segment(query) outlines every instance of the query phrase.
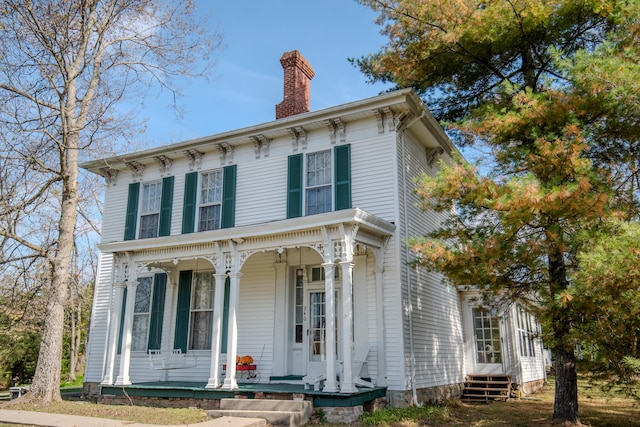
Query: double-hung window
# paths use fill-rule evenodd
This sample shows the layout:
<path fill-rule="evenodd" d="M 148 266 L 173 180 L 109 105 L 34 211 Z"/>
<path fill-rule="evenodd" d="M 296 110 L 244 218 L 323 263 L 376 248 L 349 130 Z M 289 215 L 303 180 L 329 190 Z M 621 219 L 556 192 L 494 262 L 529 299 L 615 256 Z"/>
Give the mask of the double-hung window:
<path fill-rule="evenodd" d="M 124 240 L 133 240 L 138 236 L 137 238 L 154 238 L 160 236 L 169 236 L 171 232 L 171 225 L 173 198 L 174 176 L 164 177 L 161 181 L 140 184 L 142 183 L 137 182 L 129 184 L 126 214 L 125 221 Z"/>
<path fill-rule="evenodd" d="M 306 215 L 311 215 L 328 212 L 332 211 L 332 170 L 331 151 L 327 150 L 319 152 L 307 154 L 306 161 L 306 176 L 305 197 Z"/>
<path fill-rule="evenodd" d="M 351 175 L 350 144 L 335 146 L 332 150 L 326 150 L 305 154 L 290 155 L 288 159 L 287 218 L 293 218 L 305 215 L 311 215 L 351 208 Z"/>
<path fill-rule="evenodd" d="M 185 177 L 185 185 L 182 224 L 182 233 L 185 234 L 200 231 L 214 230 L 224 228 L 230 228 L 235 226 L 235 207 L 236 177 L 237 169 L 236 165 L 229 165 L 224 168 L 200 173 L 196 171 L 187 173 Z"/>
<path fill-rule="evenodd" d="M 138 284 L 136 288 L 132 332 L 132 351 L 147 351 L 152 295 L 152 277 L 138 278 Z"/>
<path fill-rule="evenodd" d="M 211 345 L 213 318 L 214 288 L 214 278 L 213 273 L 195 272 L 193 278 L 190 311 L 190 318 L 189 349 L 194 350 L 207 350 L 211 349 Z"/>
<path fill-rule="evenodd" d="M 219 229 L 221 224 L 222 201 L 223 191 L 223 171 L 221 169 L 213 171 L 201 173 L 200 186 L 199 216 L 198 219 L 198 231 L 203 231 Z"/>
<path fill-rule="evenodd" d="M 158 228 L 159 224 L 162 195 L 162 182 L 155 182 L 153 183 L 146 183 L 142 185 L 141 206 L 139 225 L 139 239 L 158 237 Z"/>

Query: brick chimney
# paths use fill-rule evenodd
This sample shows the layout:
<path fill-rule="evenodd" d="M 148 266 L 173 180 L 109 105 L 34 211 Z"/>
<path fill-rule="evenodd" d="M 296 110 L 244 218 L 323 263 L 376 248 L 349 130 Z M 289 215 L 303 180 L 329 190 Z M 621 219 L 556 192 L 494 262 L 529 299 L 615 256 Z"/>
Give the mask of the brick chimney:
<path fill-rule="evenodd" d="M 279 119 L 310 111 L 310 81 L 314 77 L 315 73 L 311 66 L 303 56 L 296 50 L 283 53 L 280 61 L 284 71 L 284 98 L 282 102 L 276 105 L 276 119 Z"/>

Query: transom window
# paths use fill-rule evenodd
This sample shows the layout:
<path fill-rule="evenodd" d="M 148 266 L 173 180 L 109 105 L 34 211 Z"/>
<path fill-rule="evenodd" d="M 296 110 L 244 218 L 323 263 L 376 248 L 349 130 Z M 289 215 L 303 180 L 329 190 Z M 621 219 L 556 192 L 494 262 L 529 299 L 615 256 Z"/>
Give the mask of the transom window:
<path fill-rule="evenodd" d="M 133 320 L 132 333 L 132 351 L 147 351 L 152 295 L 152 277 L 142 277 L 138 279 L 138 284 L 136 288 Z"/>
<path fill-rule="evenodd" d="M 201 174 L 200 187 L 200 199 L 199 210 L 198 231 L 203 231 L 219 229 L 220 227 L 223 189 L 223 171 L 221 170 L 206 172 Z"/>
<path fill-rule="evenodd" d="M 306 161 L 306 178 L 305 197 L 306 215 L 312 215 L 332 211 L 332 170 L 331 166 L 332 160 L 330 150 L 307 154 Z"/>
<path fill-rule="evenodd" d="M 158 237 L 158 231 L 162 193 L 162 182 L 155 182 L 151 183 L 145 183 L 142 187 L 140 218 L 139 239 Z"/>
<path fill-rule="evenodd" d="M 207 350 L 211 349 L 211 341 L 213 318 L 214 288 L 214 277 L 212 272 L 196 272 L 193 276 L 191 301 L 190 308 L 190 320 L 189 349 L 194 350 Z"/>

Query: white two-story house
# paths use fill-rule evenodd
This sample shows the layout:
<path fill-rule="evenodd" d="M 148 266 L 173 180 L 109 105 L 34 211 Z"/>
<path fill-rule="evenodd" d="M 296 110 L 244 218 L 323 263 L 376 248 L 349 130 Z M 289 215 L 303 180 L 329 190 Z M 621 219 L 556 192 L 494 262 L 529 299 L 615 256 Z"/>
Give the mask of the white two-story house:
<path fill-rule="evenodd" d="M 439 224 L 438 215 L 421 211 L 413 180 L 422 173 L 435 174 L 442 159 L 447 162 L 456 149 L 413 90 L 401 90 L 318 111 L 309 111 L 310 82 L 315 72 L 298 51 L 284 53 L 284 101 L 276 107 L 275 121 L 188 141 L 87 162 L 82 167 L 106 178 L 103 224 L 85 378 L 86 389 L 96 393 L 139 384 L 196 384 L 204 391 L 241 392 L 247 369 L 235 364 L 238 356 L 251 355 L 257 376 L 250 376 L 266 389 L 277 382 L 307 383 L 306 393 L 317 396 L 349 396 L 367 392 L 370 399 L 384 396 L 392 407 L 461 395 L 467 374 L 507 374 L 512 382 L 533 387 L 544 379 L 544 364 L 536 320 L 516 306 L 501 312 L 482 306 L 474 294 L 444 283 L 441 276 L 411 267 L 412 255 L 405 244 L 407 237 L 421 235 Z"/>

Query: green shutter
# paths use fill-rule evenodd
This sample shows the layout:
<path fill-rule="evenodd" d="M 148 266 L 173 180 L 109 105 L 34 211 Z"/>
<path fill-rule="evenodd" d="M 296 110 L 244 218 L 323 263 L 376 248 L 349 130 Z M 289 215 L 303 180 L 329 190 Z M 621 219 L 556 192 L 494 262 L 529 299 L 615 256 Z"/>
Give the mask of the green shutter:
<path fill-rule="evenodd" d="M 174 339 L 174 349 L 181 349 L 183 353 L 187 351 L 187 347 L 189 323 L 191 289 L 192 270 L 186 270 L 179 273 L 178 291 L 177 304 L 176 323 Z"/>
<path fill-rule="evenodd" d="M 221 228 L 231 228 L 235 226 L 235 204 L 236 182 L 236 177 L 237 165 L 231 165 L 224 168 L 223 177 L 223 190 Z"/>
<path fill-rule="evenodd" d="M 303 156 L 302 154 L 288 156 L 288 176 L 287 199 L 287 218 L 294 218 L 302 216 L 302 200 L 303 170 L 302 166 Z"/>
<path fill-rule="evenodd" d="M 161 206 L 159 222 L 159 236 L 169 236 L 171 231 L 171 222 L 173 198 L 174 178 L 173 176 L 163 178 L 162 183 Z"/>
<path fill-rule="evenodd" d="M 352 208 L 351 199 L 351 179 L 350 156 L 350 145 L 335 146 L 335 166 L 335 210 L 340 210 Z"/>
<path fill-rule="evenodd" d="M 184 198 L 182 222 L 182 234 L 185 234 L 194 232 L 197 196 L 197 188 L 198 172 L 187 173 L 185 177 L 185 185 Z"/>
<path fill-rule="evenodd" d="M 162 330 L 164 310 L 166 290 L 167 277 L 166 273 L 159 273 L 154 276 L 154 286 L 152 295 L 153 297 L 151 309 L 148 343 L 148 349 L 153 350 L 161 349 L 162 334 Z"/>
<path fill-rule="evenodd" d="M 224 301 L 222 322 L 221 341 L 221 353 L 226 353 L 227 351 L 228 328 L 229 318 L 229 310 L 230 288 L 230 278 L 226 277 L 224 289 Z"/>
<path fill-rule="evenodd" d="M 138 209 L 139 195 L 140 183 L 130 183 L 128 191 L 128 200 L 127 205 L 125 227 L 124 240 L 135 240 Z"/>
<path fill-rule="evenodd" d="M 122 339 L 124 330 L 124 321 L 126 306 L 127 293 L 127 289 L 126 287 L 124 288 L 123 297 L 121 311 L 120 323 L 117 350 L 117 354 L 121 354 Z"/>

